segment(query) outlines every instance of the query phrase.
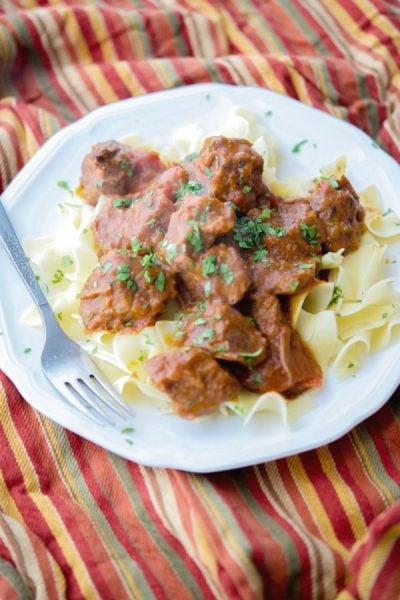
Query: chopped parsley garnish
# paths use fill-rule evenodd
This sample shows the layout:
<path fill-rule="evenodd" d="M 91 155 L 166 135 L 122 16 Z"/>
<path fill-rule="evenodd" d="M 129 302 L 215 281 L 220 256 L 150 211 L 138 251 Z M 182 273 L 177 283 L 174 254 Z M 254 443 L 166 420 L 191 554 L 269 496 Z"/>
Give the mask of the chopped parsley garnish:
<path fill-rule="evenodd" d="M 61 180 L 57 182 L 57 186 L 62 189 L 66 190 L 70 195 L 73 195 L 73 191 L 71 187 L 69 186 L 68 182 L 64 180 Z"/>
<path fill-rule="evenodd" d="M 122 435 L 123 434 L 130 434 L 134 432 L 134 428 L 130 427 L 127 427 L 121 430 Z"/>
<path fill-rule="evenodd" d="M 184 160 L 191 162 L 197 158 L 198 158 L 199 154 L 200 153 L 195 152 L 192 152 L 186 156 Z"/>
<path fill-rule="evenodd" d="M 202 333 L 193 340 L 194 344 L 199 345 L 207 341 L 212 339 L 215 335 L 215 333 L 214 329 L 210 328 L 206 328 Z"/>
<path fill-rule="evenodd" d="M 124 159 L 121 159 L 118 164 L 119 167 L 128 177 L 132 177 L 134 172 L 134 165 L 128 161 Z"/>
<path fill-rule="evenodd" d="M 155 287 L 161 292 L 163 292 L 165 288 L 166 279 L 165 275 L 163 271 L 160 271 L 155 280 Z"/>
<path fill-rule="evenodd" d="M 103 274 L 107 273 L 112 267 L 113 266 L 112 262 L 108 261 L 102 265 L 101 266 L 101 270 Z"/>
<path fill-rule="evenodd" d="M 205 192 L 205 188 L 201 182 L 194 180 L 189 180 L 187 183 L 181 180 L 178 190 L 175 192 L 174 196 L 177 201 L 181 200 L 185 195 L 190 194 L 199 195 Z"/>
<path fill-rule="evenodd" d="M 245 193 L 250 193 L 252 191 L 252 187 L 247 185 L 245 185 L 244 187 L 243 185 L 242 191 Z"/>
<path fill-rule="evenodd" d="M 208 179 L 212 179 L 213 175 L 213 174 L 212 170 L 208 167 L 206 167 L 205 170 L 204 169 L 206 175 Z"/>
<path fill-rule="evenodd" d="M 223 279 L 226 284 L 231 284 L 234 280 L 234 274 L 227 263 L 222 263 L 220 266 L 220 272 Z"/>
<path fill-rule="evenodd" d="M 133 200 L 129 198 L 125 198 L 121 197 L 113 200 L 113 206 L 116 208 L 127 208 L 131 206 L 132 206 Z"/>
<path fill-rule="evenodd" d="M 125 282 L 129 279 L 131 274 L 130 265 L 128 264 L 119 264 L 117 268 L 117 279 L 121 281 Z"/>
<path fill-rule="evenodd" d="M 328 181 L 332 188 L 337 189 L 339 189 L 340 186 L 338 181 L 336 180 L 334 176 L 321 176 L 320 180 L 321 179 L 327 181 Z"/>
<path fill-rule="evenodd" d="M 267 207 L 263 208 L 261 213 L 260 216 L 263 219 L 267 219 L 271 217 L 272 213 L 272 209 Z"/>
<path fill-rule="evenodd" d="M 212 290 L 212 286 L 210 281 L 207 281 L 204 286 L 204 293 L 206 298 L 208 298 L 210 295 Z"/>
<path fill-rule="evenodd" d="M 290 284 L 290 290 L 291 292 L 295 292 L 298 289 L 299 285 L 299 281 L 295 280 L 292 280 Z"/>
<path fill-rule="evenodd" d="M 207 320 L 203 318 L 199 317 L 201 318 L 198 318 L 192 323 L 197 326 L 203 325 L 207 323 Z"/>
<path fill-rule="evenodd" d="M 302 237 L 308 244 L 313 245 L 317 245 L 321 242 L 319 242 L 320 235 L 315 225 L 308 225 L 304 222 L 300 222 L 300 228 Z"/>
<path fill-rule="evenodd" d="M 203 249 L 203 245 L 200 233 L 200 230 L 198 222 L 193 220 L 191 220 L 188 222 L 192 229 L 186 236 L 186 238 L 195 251 L 199 252 Z"/>
<path fill-rule="evenodd" d="M 66 256 L 62 256 L 61 261 L 63 265 L 63 266 L 67 267 L 73 265 L 74 261 L 73 260 L 69 255 L 64 255 Z"/>
<path fill-rule="evenodd" d="M 135 236 L 132 236 L 131 239 L 131 248 L 133 253 L 137 255 L 142 249 L 142 244 L 140 240 Z"/>
<path fill-rule="evenodd" d="M 266 249 L 259 249 L 254 252 L 253 257 L 253 261 L 256 262 L 261 262 L 265 264 L 266 264 L 270 261 L 269 260 L 267 256 L 268 252 Z"/>
<path fill-rule="evenodd" d="M 97 180 L 96 183 L 96 187 L 100 189 L 102 189 L 104 185 L 104 180 Z"/>
<path fill-rule="evenodd" d="M 252 378 L 252 383 L 256 384 L 258 385 L 262 383 L 263 379 L 261 373 L 256 373 Z"/>
<path fill-rule="evenodd" d="M 304 145 L 309 142 L 307 141 L 309 140 L 303 139 L 292 147 L 292 153 L 299 153 Z"/>
<path fill-rule="evenodd" d="M 52 280 L 50 281 L 54 284 L 60 283 L 64 278 L 64 274 L 62 270 L 58 269 L 54 274 Z"/>
<path fill-rule="evenodd" d="M 386 212 L 383 212 L 382 216 L 384 217 L 388 215 L 389 214 L 394 212 L 393 209 L 389 208 L 384 211 Z"/>
<path fill-rule="evenodd" d="M 343 297 L 343 292 L 341 287 L 336 285 L 334 285 L 331 299 L 328 306 L 329 307 L 338 303 L 339 299 Z"/>
<path fill-rule="evenodd" d="M 217 257 L 214 255 L 209 255 L 203 260 L 202 267 L 202 273 L 204 276 L 208 276 L 217 273 L 218 269 L 217 261 Z"/>
<path fill-rule="evenodd" d="M 168 243 L 166 246 L 166 253 L 168 262 L 170 262 L 171 263 L 176 257 L 178 253 L 177 246 L 176 244 L 172 243 Z"/>
<path fill-rule="evenodd" d="M 31 352 L 32 350 L 33 349 L 29 347 L 25 347 L 24 349 L 24 353 L 27 354 Z"/>
<path fill-rule="evenodd" d="M 313 268 L 314 264 L 315 263 L 301 263 L 297 264 L 297 267 L 301 269 L 309 269 Z"/>
<path fill-rule="evenodd" d="M 261 217 L 258 216 L 254 218 L 243 216 L 237 219 L 237 223 L 233 231 L 233 237 L 240 247 L 246 249 L 256 248 L 262 245 L 265 235 L 271 235 L 277 237 L 282 237 L 286 235 L 286 232 L 283 228 L 271 225 L 263 222 Z"/>

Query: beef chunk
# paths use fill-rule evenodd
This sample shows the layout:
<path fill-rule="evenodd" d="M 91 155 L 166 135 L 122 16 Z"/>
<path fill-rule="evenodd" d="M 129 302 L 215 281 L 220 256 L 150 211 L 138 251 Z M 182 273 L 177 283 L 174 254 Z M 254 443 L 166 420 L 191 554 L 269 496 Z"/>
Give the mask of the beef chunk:
<path fill-rule="evenodd" d="M 288 397 L 293 397 L 312 387 L 320 387 L 322 383 L 322 372 L 311 352 L 287 320 L 281 310 L 279 301 L 275 296 L 268 294 L 258 294 L 254 300 L 253 315 L 259 328 L 266 337 L 268 341 L 267 353 L 265 359 L 255 367 L 237 373 L 240 380 L 247 389 L 260 393 L 271 391 L 281 392 Z"/>
<path fill-rule="evenodd" d="M 168 227 L 171 216 L 175 209 L 173 202 L 161 190 L 157 189 L 148 191 L 141 195 L 108 198 L 95 220 L 92 226 L 93 233 L 99 250 L 102 254 L 113 248 L 130 248 L 136 244 L 146 250 L 155 250 L 162 240 Z"/>
<path fill-rule="evenodd" d="M 208 195 L 216 197 L 222 201 L 233 203 L 240 211 L 245 212 L 256 206 L 259 198 L 269 196 L 269 192 L 262 180 L 263 166 L 263 159 L 252 147 L 251 143 L 244 139 L 228 138 L 221 136 L 213 136 L 205 140 L 199 157 L 194 161 L 186 163 L 185 165 L 193 179 L 201 182 L 206 189 Z"/>
<path fill-rule="evenodd" d="M 101 257 L 101 262 L 89 277 L 81 294 L 80 310 L 85 328 L 89 331 L 104 330 L 114 332 L 124 329 L 138 331 L 144 327 L 154 324 L 157 316 L 164 308 L 168 299 L 175 295 L 173 278 L 167 274 L 155 263 L 152 254 L 141 257 L 115 250 L 111 251 Z"/>
<path fill-rule="evenodd" d="M 146 370 L 154 384 L 161 390 L 169 395 L 172 401 L 172 407 L 177 414 L 188 419 L 203 415 L 213 411 L 223 402 L 233 400 L 239 391 L 240 387 L 236 380 L 218 364 L 214 358 L 199 348 L 192 348 L 187 351 L 175 351 L 156 356 L 146 361 L 145 366 Z"/>
<path fill-rule="evenodd" d="M 148 186 L 158 174 L 162 172 L 165 168 L 160 161 L 157 153 L 152 151 L 134 150 L 129 146 L 121 144 L 117 141 L 111 140 L 93 146 L 90 153 L 85 156 L 83 162 L 80 182 L 83 196 L 89 204 L 95 205 L 101 194 L 109 195 L 116 194 L 120 195 L 133 194 Z"/>
<path fill-rule="evenodd" d="M 346 177 L 343 175 L 339 181 L 333 179 L 320 181 L 310 194 L 309 201 L 312 208 L 318 215 L 320 222 L 323 223 L 325 229 L 324 238 L 324 251 L 336 251 L 344 247 L 346 252 L 350 252 L 358 248 L 362 234 L 364 230 L 364 210 L 360 203 L 359 198 L 357 194 Z"/>
<path fill-rule="evenodd" d="M 239 235 L 235 236 L 240 246 L 242 240 L 246 241 L 246 228 L 251 232 L 256 227 L 262 232 L 256 246 L 247 250 L 249 270 L 255 288 L 275 294 L 293 294 L 310 284 L 315 282 L 316 262 L 321 251 L 321 242 L 320 223 L 315 213 L 306 199 L 283 200 L 278 198 L 271 203 L 271 208 L 257 209 L 250 211 L 248 215 L 239 220 L 237 228 Z"/>
<path fill-rule="evenodd" d="M 171 217 L 165 238 L 158 253 L 161 259 L 178 271 L 185 267 L 190 262 L 190 258 L 198 259 L 199 253 L 208 248 L 213 244 L 217 236 L 222 235 L 233 228 L 235 221 L 235 214 L 230 204 L 225 204 L 214 198 L 203 196 L 187 196 L 176 211 Z"/>
<path fill-rule="evenodd" d="M 215 302 L 213 303 L 200 303 L 189 312 L 184 314 L 180 322 L 181 326 L 178 331 L 177 338 L 182 345 L 189 346 L 195 345 L 202 348 L 215 355 L 219 359 L 247 364 L 256 364 L 263 360 L 265 354 L 266 340 L 255 326 L 251 319 L 245 316 L 227 304 Z"/>
<path fill-rule="evenodd" d="M 219 299 L 222 303 L 236 304 L 245 294 L 250 284 L 248 273 L 245 262 L 234 247 L 221 243 L 215 245 L 207 251 L 198 256 L 196 262 L 187 265 L 186 269 L 181 271 L 180 275 L 185 286 L 194 300 L 213 299 Z"/>

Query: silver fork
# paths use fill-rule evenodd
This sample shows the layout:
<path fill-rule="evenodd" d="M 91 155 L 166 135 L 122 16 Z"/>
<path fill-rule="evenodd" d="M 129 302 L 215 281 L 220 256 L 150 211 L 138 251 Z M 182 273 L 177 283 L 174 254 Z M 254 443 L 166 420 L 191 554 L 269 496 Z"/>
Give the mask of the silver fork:
<path fill-rule="evenodd" d="M 115 425 L 115 418 L 125 419 L 133 416 L 133 413 L 114 388 L 99 371 L 88 355 L 79 345 L 68 338 L 61 328 L 45 297 L 0 199 L 0 237 L 10 257 L 31 295 L 42 317 L 45 329 L 45 340 L 41 357 L 41 364 L 43 372 L 51 384 L 59 393 L 65 402 L 95 422 L 102 425 Z"/>

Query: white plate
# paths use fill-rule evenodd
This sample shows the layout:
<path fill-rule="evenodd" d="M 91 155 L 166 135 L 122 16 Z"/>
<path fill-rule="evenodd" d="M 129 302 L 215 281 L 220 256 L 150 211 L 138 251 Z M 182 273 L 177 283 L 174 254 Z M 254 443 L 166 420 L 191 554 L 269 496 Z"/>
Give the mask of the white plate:
<path fill-rule="evenodd" d="M 19 321 L 21 313 L 32 301 L 1 246 L 0 250 L 1 304 L 4 335 L 0 337 L 0 366 L 14 382 L 21 393 L 34 408 L 70 430 L 124 457 L 149 466 L 172 467 L 197 472 L 210 472 L 254 464 L 294 454 L 323 445 L 339 437 L 380 408 L 388 399 L 400 382 L 399 356 L 400 342 L 394 343 L 387 349 L 369 358 L 357 375 L 341 382 L 329 376 L 312 409 L 298 419 L 289 430 L 271 413 L 261 414 L 244 428 L 239 417 L 217 417 L 188 422 L 145 405 L 138 407 L 132 422 L 105 428 L 93 424 L 72 412 L 52 390 L 41 372 L 39 360 L 44 333 L 22 326 Z M 348 124 L 293 100 L 262 89 L 212 84 L 185 87 L 123 101 L 100 108 L 54 135 L 21 171 L 2 197 L 21 240 L 52 232 L 58 220 L 57 203 L 64 199 L 64 193 L 55 185 L 60 179 L 77 184 L 82 158 L 95 142 L 123 136 L 135 130 L 145 138 L 157 137 L 169 142 L 172 131 L 186 123 L 196 122 L 211 134 L 232 105 L 242 105 L 260 114 L 279 141 L 278 147 L 284 173 L 289 164 L 296 173 L 314 177 L 320 167 L 343 154 L 347 156 L 349 178 L 357 190 L 373 183 L 380 189 L 386 207 L 391 207 L 400 213 L 400 171 L 395 161 L 375 146 L 368 136 Z M 310 140 L 298 155 L 290 152 L 293 145 L 303 139 Z M 391 266 L 391 274 L 400 282 L 400 262 Z M 133 436 L 122 435 L 121 428 L 134 427 Z M 390 255 L 400 255 L 397 245 L 390 249 Z M 23 353 L 26 347 L 33 348 L 31 353 Z M 131 437 L 134 443 L 130 445 L 126 437 Z"/>

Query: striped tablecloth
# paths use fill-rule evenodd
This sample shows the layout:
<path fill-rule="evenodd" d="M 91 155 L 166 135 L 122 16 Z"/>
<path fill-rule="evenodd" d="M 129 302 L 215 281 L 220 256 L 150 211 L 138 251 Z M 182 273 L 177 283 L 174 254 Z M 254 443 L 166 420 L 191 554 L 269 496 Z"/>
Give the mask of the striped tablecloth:
<path fill-rule="evenodd" d="M 91 599 L 122 600 L 131 598 L 322 599 L 399 599 L 400 593 L 400 390 L 380 411 L 337 442 L 302 455 L 226 473 L 203 475 L 140 466 L 118 457 L 74 435 L 31 409 L 4 374 L 0 375 L 0 599 Z M 2 0 L 0 4 L 0 185 L 3 189 L 39 146 L 57 130 L 103 103 L 191 83 L 213 81 L 265 87 L 299 99 L 361 127 L 393 156 L 400 159 L 400 0 L 80 0 Z"/>

